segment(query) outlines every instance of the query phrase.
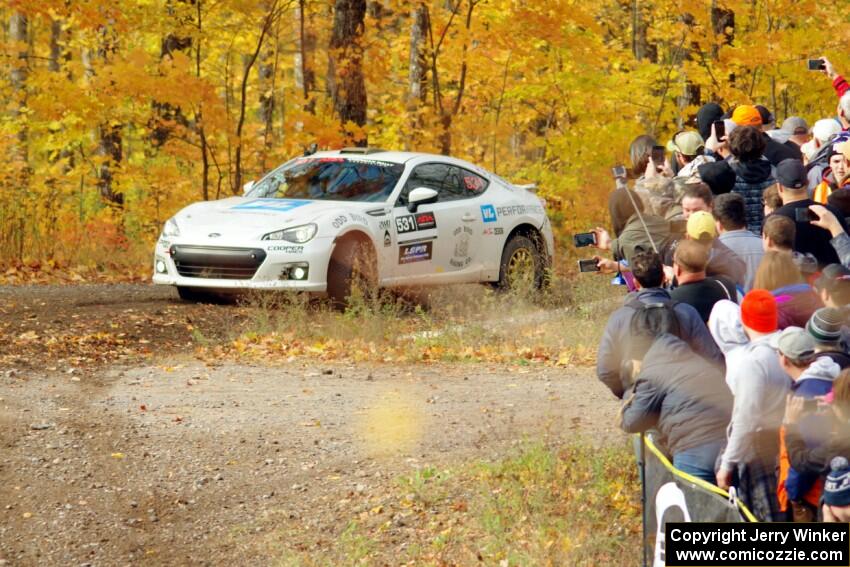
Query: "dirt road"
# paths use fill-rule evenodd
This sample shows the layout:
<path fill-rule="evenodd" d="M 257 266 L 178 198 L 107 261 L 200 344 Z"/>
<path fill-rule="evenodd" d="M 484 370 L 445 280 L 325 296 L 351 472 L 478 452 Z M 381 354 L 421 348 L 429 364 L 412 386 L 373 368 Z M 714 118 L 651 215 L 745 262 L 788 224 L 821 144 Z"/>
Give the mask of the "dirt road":
<path fill-rule="evenodd" d="M 310 529 L 300 531 L 304 549 L 331 541 L 343 528 L 339 519 L 373 503 L 415 469 L 499 456 L 526 439 L 556 441 L 581 433 L 600 443 L 622 438 L 612 425 L 617 406 L 588 370 L 500 367 L 484 365 L 320 365 L 307 360 L 272 366 L 226 363 L 210 365 L 192 357 L 193 344 L 185 320 L 219 329 L 240 325 L 240 307 L 180 305 L 168 292 L 145 286 L 93 286 L 61 288 L 0 288 L 2 315 L 0 392 L 0 565 L 267 564 L 278 560 L 277 542 L 292 521 Z M 47 337 L 80 336 L 110 335 L 111 354 L 61 339 L 48 348 Z"/>

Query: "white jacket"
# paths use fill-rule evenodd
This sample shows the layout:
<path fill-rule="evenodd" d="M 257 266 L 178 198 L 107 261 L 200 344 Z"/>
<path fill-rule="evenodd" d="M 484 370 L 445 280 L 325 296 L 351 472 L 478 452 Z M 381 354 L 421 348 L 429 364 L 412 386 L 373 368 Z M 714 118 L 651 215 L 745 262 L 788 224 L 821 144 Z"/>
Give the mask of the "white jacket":
<path fill-rule="evenodd" d="M 787 394 L 791 385 L 791 379 L 780 366 L 778 352 L 770 343 L 771 335 L 756 339 L 744 345 L 736 346 L 726 353 L 727 369 L 726 380 L 734 397 L 732 417 L 727 433 L 728 441 L 721 460 L 721 470 L 733 470 L 736 463 L 746 463 L 755 453 L 753 442 L 756 434 L 761 431 L 778 433 L 784 414 Z"/>
<path fill-rule="evenodd" d="M 721 300 L 715 303 L 709 318 L 708 325 L 710 333 L 724 355 L 734 348 L 748 343 L 749 339 L 744 331 L 743 325 L 741 320 L 740 307 L 737 303 L 727 300 Z"/>

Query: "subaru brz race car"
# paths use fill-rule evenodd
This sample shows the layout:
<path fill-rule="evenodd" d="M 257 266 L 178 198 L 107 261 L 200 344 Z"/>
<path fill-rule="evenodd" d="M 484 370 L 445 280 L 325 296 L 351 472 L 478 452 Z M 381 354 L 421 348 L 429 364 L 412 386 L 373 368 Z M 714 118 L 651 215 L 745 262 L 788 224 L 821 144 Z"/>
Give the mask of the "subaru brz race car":
<path fill-rule="evenodd" d="M 517 186 L 475 165 L 446 156 L 355 148 L 318 153 L 290 160 L 246 188 L 245 196 L 195 203 L 186 207 L 166 222 L 155 249 L 153 283 L 176 286 L 182 299 L 198 299 L 206 293 L 259 289 L 296 290 L 326 294 L 336 301 L 345 301 L 358 277 L 382 288 L 489 281 L 503 288 L 543 286 L 553 253 L 553 234 L 541 199 L 525 187 Z"/>

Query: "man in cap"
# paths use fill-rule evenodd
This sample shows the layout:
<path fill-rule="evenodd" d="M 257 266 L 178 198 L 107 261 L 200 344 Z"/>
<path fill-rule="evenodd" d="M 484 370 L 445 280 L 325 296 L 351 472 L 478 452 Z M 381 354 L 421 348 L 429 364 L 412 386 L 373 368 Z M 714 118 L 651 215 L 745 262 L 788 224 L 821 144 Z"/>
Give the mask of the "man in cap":
<path fill-rule="evenodd" d="M 785 119 L 780 130 L 782 132 L 787 135 L 789 141 L 801 147 L 808 142 L 810 137 L 809 132 L 809 127 L 806 121 L 802 117 L 792 116 Z"/>
<path fill-rule="evenodd" d="M 813 195 L 813 199 L 817 202 L 823 204 L 828 203 L 828 197 L 835 191 L 850 186 L 850 160 L 848 160 L 848 153 L 850 153 L 850 145 L 846 142 L 832 144 L 829 149 L 828 167 L 823 170 L 822 179 L 815 189 Z"/>
<path fill-rule="evenodd" d="M 798 397 L 812 401 L 831 392 L 833 382 L 842 369 L 830 357 L 817 357 L 815 339 L 801 328 L 790 327 L 772 337 L 773 343 L 779 353 L 779 364 L 792 380 L 790 398 Z M 820 491 L 817 474 L 797 472 L 791 467 L 785 447 L 783 433 L 780 456 L 780 471 L 778 491 L 778 497 L 781 509 L 786 511 L 790 502 L 794 521 L 815 521 Z M 822 444 L 826 441 L 825 432 L 829 430 L 829 422 L 822 416 L 810 415 L 798 421 L 798 426 L 808 446 Z"/>
<path fill-rule="evenodd" d="M 815 342 L 817 354 L 831 359 L 843 369 L 850 366 L 850 357 L 846 350 L 845 344 L 847 318 L 840 309 L 833 307 L 824 307 L 816 310 L 806 325 L 806 330 Z"/>
<path fill-rule="evenodd" d="M 777 166 L 776 171 L 778 189 L 784 205 L 776 210 L 774 214 L 789 218 L 796 223 L 796 234 L 794 244 L 794 250 L 804 254 L 812 254 L 816 259 L 820 267 L 839 262 L 838 255 L 830 243 L 831 237 L 830 232 L 812 224 L 808 211 L 809 206 L 818 204 L 807 196 L 805 168 L 800 160 L 785 160 Z M 826 208 L 834 215 L 839 218 L 842 228 L 846 230 L 843 218 L 837 210 L 827 205 Z"/>
<path fill-rule="evenodd" d="M 752 126 L 757 128 L 761 131 L 765 144 L 763 155 L 771 164 L 775 166 L 784 159 L 800 159 L 802 154 L 797 146 L 791 147 L 781 143 L 773 139 L 765 133 L 765 119 L 769 120 L 768 129 L 773 120 L 773 116 L 767 109 L 762 106 L 761 109 L 755 106 L 747 105 L 740 105 L 733 111 L 732 120 L 739 126 Z"/>
<path fill-rule="evenodd" d="M 725 490 L 735 484 L 738 496 L 760 521 L 781 521 L 787 516 L 780 510 L 777 498 L 777 479 L 776 472 L 779 450 L 779 431 L 785 406 L 785 399 L 790 386 L 790 379 L 780 366 L 778 353 L 771 339 L 778 329 L 778 309 L 776 300 L 770 292 L 761 289 L 749 292 L 741 303 L 741 321 L 749 342 L 734 348 L 726 353 L 726 381 L 734 396 L 733 412 L 728 431 L 728 441 L 722 455 L 716 477 L 718 486 Z"/>
<path fill-rule="evenodd" d="M 811 139 L 800 147 L 806 159 L 806 163 L 812 160 L 817 153 L 825 146 L 831 142 L 834 137 L 840 133 L 842 128 L 840 122 L 834 118 L 820 119 L 815 123 L 811 130 Z"/>
<path fill-rule="evenodd" d="M 701 210 L 691 213 L 687 221 L 686 234 L 687 239 L 700 243 L 708 249 L 708 259 L 705 271 L 708 276 L 715 277 L 725 277 L 735 285 L 743 288 L 746 281 L 746 263 L 732 251 L 718 240 L 715 217 L 709 212 Z M 665 264 L 669 266 L 673 265 L 676 249 L 679 243 L 675 243 L 670 248 Z M 733 301 L 737 298 L 733 297 Z"/>
<path fill-rule="evenodd" d="M 667 150 L 671 152 L 678 166 L 678 172 L 674 180 L 677 184 L 681 185 L 697 175 L 697 166 L 713 161 L 713 159 L 704 155 L 704 141 L 698 132 L 684 130 L 676 133 L 667 145 Z"/>

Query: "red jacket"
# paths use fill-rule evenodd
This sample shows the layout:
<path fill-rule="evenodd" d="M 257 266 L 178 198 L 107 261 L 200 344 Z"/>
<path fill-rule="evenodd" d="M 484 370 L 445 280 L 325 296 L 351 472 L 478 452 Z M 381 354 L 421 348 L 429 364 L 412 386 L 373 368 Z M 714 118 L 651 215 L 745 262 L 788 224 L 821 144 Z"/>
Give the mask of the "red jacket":
<path fill-rule="evenodd" d="M 845 80 L 843 76 L 837 75 L 833 81 L 833 86 L 835 90 L 838 97 L 841 98 L 844 94 L 850 90 L 850 84 Z"/>

